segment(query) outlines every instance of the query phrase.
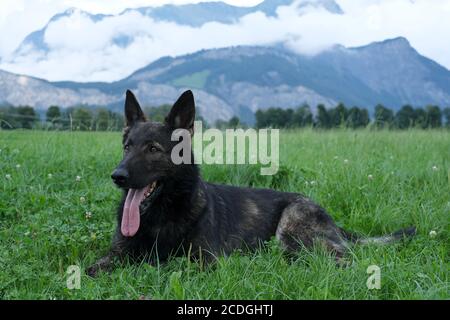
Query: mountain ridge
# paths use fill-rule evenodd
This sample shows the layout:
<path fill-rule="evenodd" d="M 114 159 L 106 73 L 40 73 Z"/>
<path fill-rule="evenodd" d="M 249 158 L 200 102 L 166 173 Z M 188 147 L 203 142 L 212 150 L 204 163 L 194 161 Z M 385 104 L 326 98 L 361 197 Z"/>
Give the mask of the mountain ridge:
<path fill-rule="evenodd" d="M 47 23 L 41 28 L 32 32 L 25 37 L 11 55 L 12 59 L 6 61 L 14 61 L 15 59 L 35 53 L 46 55 L 50 53 L 51 49 L 44 38 L 47 30 L 51 24 L 63 18 L 69 18 L 75 15 L 83 15 L 93 22 L 98 22 L 106 18 L 119 17 L 134 12 L 150 18 L 156 21 L 163 21 L 177 23 L 175 24 L 198 28 L 209 22 L 215 22 L 227 24 L 232 24 L 237 22 L 241 18 L 246 15 L 257 12 L 261 12 L 268 16 L 277 16 L 277 9 L 281 6 L 292 5 L 296 0 L 266 0 L 259 4 L 251 7 L 244 7 L 231 5 L 220 1 L 214 2 L 201 2 L 193 4 L 187 4 L 179 5 L 167 4 L 160 6 L 152 6 L 133 8 L 128 8 L 117 14 L 93 14 L 83 10 L 72 7 L 51 17 Z M 333 0 L 303 0 L 296 5 L 299 9 L 307 6 L 322 7 L 330 12 L 337 14 L 342 14 L 343 12 L 339 5 Z M 112 43 L 120 47 L 127 47 L 133 43 L 134 38 L 122 35 L 119 35 L 113 39 Z"/>
<path fill-rule="evenodd" d="M 428 104 L 437 104 L 444 107 L 450 105 L 450 71 L 433 61 L 419 54 L 405 38 L 399 37 L 356 47 L 335 46 L 314 56 L 307 56 L 295 53 L 282 47 L 239 46 L 216 49 L 201 50 L 191 54 L 174 57 L 163 57 L 138 70 L 121 80 L 108 83 L 102 82 L 82 83 L 66 81 L 54 82 L 0 71 L 0 100 L 14 105 L 25 104 L 41 108 L 54 104 L 66 107 L 77 104 L 104 105 L 119 111 L 123 105 L 123 95 L 126 89 L 133 89 L 144 105 L 155 106 L 166 103 L 172 103 L 184 89 L 193 89 L 201 115 L 209 122 L 229 118 L 234 115 L 243 116 L 268 107 L 295 107 L 308 102 L 314 109 L 319 103 L 329 107 L 341 102 L 349 106 L 365 107 L 372 111 L 376 104 L 381 103 L 395 110 L 406 104 L 421 106 Z"/>

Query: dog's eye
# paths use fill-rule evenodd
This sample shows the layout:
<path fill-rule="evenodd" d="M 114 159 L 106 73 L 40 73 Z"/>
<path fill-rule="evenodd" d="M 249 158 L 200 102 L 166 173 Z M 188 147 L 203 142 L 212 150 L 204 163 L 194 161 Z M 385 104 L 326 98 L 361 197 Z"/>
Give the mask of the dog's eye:
<path fill-rule="evenodd" d="M 125 145 L 124 147 L 124 151 L 127 152 L 128 152 L 130 148 L 129 145 Z"/>
<path fill-rule="evenodd" d="M 149 146 L 149 151 L 153 153 L 153 152 L 157 152 L 158 149 L 154 146 Z"/>

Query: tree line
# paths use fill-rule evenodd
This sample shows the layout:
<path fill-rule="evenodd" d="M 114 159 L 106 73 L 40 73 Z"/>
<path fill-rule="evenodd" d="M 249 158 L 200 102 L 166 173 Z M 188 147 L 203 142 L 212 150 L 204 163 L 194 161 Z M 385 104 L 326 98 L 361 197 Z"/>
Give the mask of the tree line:
<path fill-rule="evenodd" d="M 94 131 L 115 131 L 123 129 L 123 115 L 104 108 L 90 108 L 86 106 L 81 106 L 66 108 L 61 108 L 57 106 L 50 106 L 43 115 L 38 113 L 35 109 L 29 106 L 20 106 L 16 107 L 10 106 L 0 106 L 0 127 L 3 129 L 17 129 L 15 128 L 32 129 L 61 130 Z"/>
<path fill-rule="evenodd" d="M 364 128 L 370 125 L 377 128 L 398 129 L 419 128 L 424 129 L 433 128 L 450 127 L 450 108 L 446 108 L 442 110 L 439 106 L 431 105 L 421 108 L 415 108 L 409 105 L 405 105 L 396 112 L 380 104 L 375 107 L 372 120 L 367 109 L 355 107 L 347 108 L 343 103 L 339 103 L 335 108 L 327 108 L 322 104 L 317 105 L 317 111 L 314 115 L 308 105 L 303 105 L 296 109 L 291 109 L 271 108 L 264 110 L 258 110 L 255 114 L 257 128 L 269 127 L 284 128 L 291 128 L 312 127 L 324 129 L 339 128 L 352 128 L 350 129 Z"/>
<path fill-rule="evenodd" d="M 319 104 L 315 113 L 313 113 L 310 106 L 306 104 L 294 109 L 270 108 L 263 110 L 258 110 L 255 114 L 255 127 L 293 128 L 312 127 L 324 129 L 339 128 L 349 128 L 353 129 L 364 128 L 370 125 L 379 128 L 396 129 L 419 128 L 424 129 L 431 128 L 450 127 L 450 108 L 441 109 L 437 106 L 431 105 L 421 108 L 415 108 L 407 104 L 396 112 L 380 104 L 375 107 L 372 120 L 367 109 L 355 107 L 347 108 L 343 103 L 339 103 L 335 108 L 326 108 L 323 104 Z M 0 129 L 13 129 L 17 128 L 32 129 L 88 131 L 119 131 L 123 129 L 124 119 L 122 114 L 103 108 L 92 108 L 85 106 L 81 106 L 66 108 L 61 108 L 57 106 L 50 106 L 44 114 L 40 114 L 33 108 L 29 106 L 0 106 Z M 158 107 L 144 107 L 143 112 L 154 121 L 163 121 L 171 106 L 166 104 Z M 247 127 L 236 115 L 228 120 L 219 120 L 213 125 L 218 128 L 228 128 Z M 201 116 L 197 116 L 198 121 L 202 119 L 204 127 L 210 127 Z"/>
<path fill-rule="evenodd" d="M 62 130 L 85 131 L 119 131 L 123 129 L 124 123 L 124 118 L 122 113 L 115 112 L 104 108 L 94 108 L 82 105 L 63 109 L 58 106 L 51 106 L 46 110 L 44 114 L 41 114 L 33 108 L 29 106 L 0 106 L 0 129 L 16 129 L 18 128 L 27 129 Z M 156 107 L 144 107 L 143 110 L 147 117 L 153 121 L 157 121 L 162 122 L 170 110 L 172 106 L 167 104 Z M 195 118 L 204 122 L 204 126 L 207 126 L 206 121 L 199 115 Z"/>

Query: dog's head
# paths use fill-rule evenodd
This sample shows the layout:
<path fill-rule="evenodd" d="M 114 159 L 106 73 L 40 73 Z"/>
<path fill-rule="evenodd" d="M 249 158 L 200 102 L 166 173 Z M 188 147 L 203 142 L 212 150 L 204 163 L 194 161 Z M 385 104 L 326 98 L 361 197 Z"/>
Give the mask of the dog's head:
<path fill-rule="evenodd" d="M 175 176 L 180 168 L 171 160 L 172 149 L 180 142 L 171 140 L 173 132 L 178 129 L 186 129 L 192 134 L 195 116 L 195 104 L 193 95 L 191 91 L 184 92 L 178 99 L 165 119 L 164 123 L 152 122 L 147 120 L 134 94 L 128 90 L 126 94 L 125 109 L 126 126 L 124 130 L 123 141 L 123 158 L 112 174 L 111 177 L 116 185 L 123 189 L 128 191 L 124 207 L 122 219 L 122 233 L 126 236 L 132 236 L 136 233 L 139 226 L 139 206 L 148 205 L 158 197 L 165 182 Z"/>

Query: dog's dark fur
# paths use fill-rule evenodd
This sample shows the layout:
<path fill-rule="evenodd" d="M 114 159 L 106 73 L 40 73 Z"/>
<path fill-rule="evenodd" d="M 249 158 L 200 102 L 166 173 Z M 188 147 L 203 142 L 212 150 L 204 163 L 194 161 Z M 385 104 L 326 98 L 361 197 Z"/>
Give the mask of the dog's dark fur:
<path fill-rule="evenodd" d="M 118 226 L 114 235 L 110 252 L 88 269 L 88 274 L 95 276 L 99 270 L 111 270 L 115 257 L 129 257 L 139 259 L 148 256 L 164 261 L 170 256 L 189 254 L 193 257 L 204 257 L 206 261 L 220 254 L 227 254 L 236 249 L 243 248 L 254 249 L 274 235 L 286 251 L 295 252 L 302 246 L 310 249 L 316 241 L 333 252 L 338 260 L 342 258 L 346 251 L 349 243 L 370 241 L 386 243 L 415 234 L 415 228 L 405 229 L 384 237 L 362 239 L 337 227 L 325 210 L 301 194 L 281 192 L 267 189 L 242 188 L 208 183 L 201 179 L 196 165 L 192 164 L 175 165 L 171 159 L 171 150 L 178 141 L 171 141 L 171 133 L 178 128 L 188 129 L 192 134 L 195 114 L 194 98 L 191 91 L 185 92 L 174 105 L 163 124 L 146 121 L 145 117 L 134 95 L 128 90 L 125 105 L 126 125 L 123 138 L 124 150 L 124 157 L 112 176 L 114 180 L 124 191 L 117 217 Z M 142 188 L 158 180 L 158 187 L 152 196 L 142 202 L 140 207 L 141 221 L 138 231 L 132 238 L 123 236 L 120 229 L 123 208 L 128 188 Z"/>

